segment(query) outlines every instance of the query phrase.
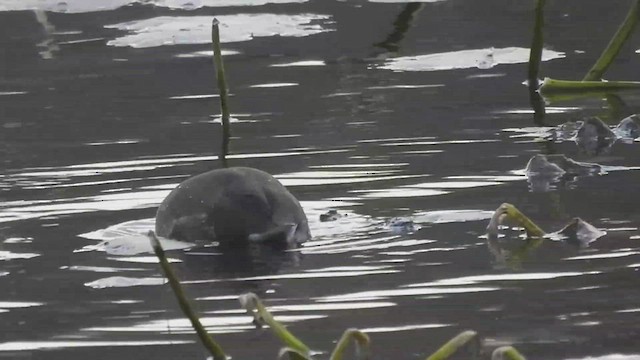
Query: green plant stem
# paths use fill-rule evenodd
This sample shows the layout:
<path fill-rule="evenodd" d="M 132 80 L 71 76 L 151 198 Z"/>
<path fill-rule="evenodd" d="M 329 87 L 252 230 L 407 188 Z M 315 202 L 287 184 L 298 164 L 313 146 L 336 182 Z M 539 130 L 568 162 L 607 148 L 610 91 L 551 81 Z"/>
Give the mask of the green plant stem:
<path fill-rule="evenodd" d="M 221 120 L 223 135 L 221 152 L 220 157 L 223 167 L 228 167 L 227 156 L 229 152 L 229 143 L 231 135 L 230 124 L 230 114 L 228 108 L 228 91 L 220 44 L 219 21 L 214 18 L 212 25 L 212 40 L 214 55 L 214 60 L 216 71 L 217 85 L 219 90 L 219 94 L 221 111 Z"/>
<path fill-rule="evenodd" d="M 258 325 L 263 323 L 267 324 L 274 333 L 278 337 L 289 347 L 303 354 L 310 354 L 311 352 L 310 348 L 290 332 L 284 326 L 274 319 L 271 314 L 262 303 L 258 296 L 252 293 L 248 293 L 240 296 L 240 302 L 250 315 L 254 317 L 254 322 Z"/>
<path fill-rule="evenodd" d="M 517 350 L 513 347 L 509 346 L 504 346 L 496 349 L 493 351 L 491 359 L 494 360 L 526 360 L 526 358 Z"/>
<path fill-rule="evenodd" d="M 287 358 L 290 360 L 311 360 L 310 356 L 290 347 L 283 347 L 279 352 L 278 356 L 278 360 L 284 359 Z"/>
<path fill-rule="evenodd" d="M 539 69 L 541 61 L 543 48 L 544 7 L 546 0 L 536 0 L 535 15 L 534 31 L 530 53 L 528 72 L 528 76 L 529 86 L 537 88 Z"/>
<path fill-rule="evenodd" d="M 640 16 L 640 0 L 635 0 L 626 17 L 610 41 L 608 45 L 599 58 L 583 79 L 583 81 L 595 81 L 600 80 L 607 69 L 619 53 L 624 44 L 632 34 Z"/>
<path fill-rule="evenodd" d="M 462 347 L 476 336 L 478 334 L 474 331 L 468 330 L 459 334 L 450 340 L 446 343 L 430 356 L 425 359 L 428 360 L 443 360 L 448 358 L 460 348 Z"/>
<path fill-rule="evenodd" d="M 344 333 L 340 340 L 339 340 L 330 357 L 330 360 L 342 360 L 344 352 L 352 339 L 355 342 L 356 346 L 357 359 L 369 359 L 369 354 L 370 340 L 368 336 L 364 333 L 356 329 L 347 329 Z"/>
<path fill-rule="evenodd" d="M 220 346 L 214 342 L 200 321 L 192 307 L 181 286 L 166 257 L 158 238 L 153 231 L 149 231 L 148 235 L 155 253 L 159 260 L 161 268 L 168 279 L 170 285 L 177 299 L 182 312 L 187 316 L 201 341 L 205 347 L 213 357 L 214 360 L 226 360 L 227 357 Z"/>
<path fill-rule="evenodd" d="M 596 92 L 608 92 L 624 90 L 640 89 L 640 82 L 630 81 L 582 81 L 560 80 L 545 78 L 540 88 L 540 93 L 544 96 L 557 93 L 573 93 Z"/>

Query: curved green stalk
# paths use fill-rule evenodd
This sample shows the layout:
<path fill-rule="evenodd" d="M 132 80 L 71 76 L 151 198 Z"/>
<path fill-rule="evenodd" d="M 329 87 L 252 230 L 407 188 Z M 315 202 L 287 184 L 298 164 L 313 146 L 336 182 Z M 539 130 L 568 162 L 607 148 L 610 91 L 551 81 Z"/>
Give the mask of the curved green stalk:
<path fill-rule="evenodd" d="M 443 360 L 448 358 L 467 343 L 474 338 L 478 334 L 474 331 L 468 330 L 459 334 L 455 337 L 450 340 L 430 356 L 425 359 L 427 360 Z"/>
<path fill-rule="evenodd" d="M 230 123 L 230 113 L 228 109 L 228 90 L 225 75 L 224 67 L 220 45 L 219 21 L 214 18 L 212 26 L 212 40 L 214 55 L 214 60 L 216 71 L 217 85 L 219 90 L 219 94 L 221 110 L 221 120 L 223 136 L 220 158 L 222 162 L 223 167 L 228 167 L 227 156 L 229 152 L 229 141 L 231 136 Z"/>
<path fill-rule="evenodd" d="M 242 306 L 254 319 L 254 323 L 258 326 L 266 323 L 277 336 L 289 347 L 303 354 L 310 354 L 311 352 L 310 348 L 286 329 L 283 325 L 276 321 L 262 303 L 258 296 L 253 293 L 247 293 L 240 296 L 239 300 Z"/>
<path fill-rule="evenodd" d="M 281 360 L 287 358 L 290 360 L 311 360 L 311 357 L 307 354 L 305 354 L 295 349 L 288 347 L 283 347 L 279 352 L 278 356 L 278 360 Z"/>
<path fill-rule="evenodd" d="M 497 235 L 499 226 L 507 219 L 511 220 L 517 223 L 525 229 L 529 237 L 543 237 L 546 233 L 529 218 L 517 209 L 514 205 L 507 203 L 503 203 L 494 213 L 487 228 L 487 233 L 490 235 Z"/>
<path fill-rule="evenodd" d="M 637 24 L 640 16 L 640 0 L 635 0 L 626 17 L 610 41 L 607 47 L 600 56 L 599 58 L 583 79 L 583 81 L 595 81 L 600 80 L 607 69 L 619 53 L 622 47 L 631 35 Z"/>
<path fill-rule="evenodd" d="M 341 338 L 338 342 L 331 355 L 330 360 L 342 360 L 344 352 L 351 341 L 353 340 L 356 346 L 356 359 L 368 359 L 369 357 L 370 340 L 368 335 L 356 329 L 347 329 Z"/>
<path fill-rule="evenodd" d="M 607 92 L 625 90 L 640 89 L 640 82 L 632 81 L 582 81 L 560 80 L 545 78 L 540 88 L 540 92 L 545 98 L 548 94 L 565 93 L 575 93 L 598 92 Z"/>
<path fill-rule="evenodd" d="M 190 321 L 198 336 L 205 347 L 213 357 L 214 360 L 226 360 L 227 357 L 220 346 L 211 338 L 204 327 L 193 309 L 167 259 L 158 238 L 153 231 L 149 231 L 148 235 L 155 253 L 159 260 L 161 268 L 168 279 L 170 285 L 178 301 L 180 308 Z"/>
<path fill-rule="evenodd" d="M 491 358 L 493 360 L 527 360 L 524 356 L 513 347 L 509 346 L 505 346 L 495 349 Z"/>

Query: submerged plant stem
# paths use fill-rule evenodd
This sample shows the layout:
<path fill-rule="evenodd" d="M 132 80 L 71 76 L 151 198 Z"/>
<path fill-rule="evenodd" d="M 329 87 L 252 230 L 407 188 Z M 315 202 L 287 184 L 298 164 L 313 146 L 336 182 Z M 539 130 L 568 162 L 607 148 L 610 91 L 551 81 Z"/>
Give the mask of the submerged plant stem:
<path fill-rule="evenodd" d="M 217 85 L 219 90 L 221 111 L 221 120 L 223 135 L 221 152 L 220 157 L 223 167 L 228 167 L 228 162 L 226 157 L 229 152 L 229 141 L 231 136 L 230 123 L 230 114 L 228 108 L 228 90 L 225 75 L 224 67 L 220 45 L 219 21 L 214 18 L 212 26 L 212 40 L 214 55 L 214 60 L 216 71 Z"/>
<path fill-rule="evenodd" d="M 599 58 L 583 79 L 583 81 L 596 81 L 600 80 L 607 69 L 619 53 L 622 47 L 631 35 L 637 24 L 640 16 L 640 0 L 635 0 L 626 17 L 610 41 L 607 47 L 600 56 Z"/>
<path fill-rule="evenodd" d="M 198 336 L 204 345 L 213 357 L 214 360 L 226 360 L 227 357 L 220 346 L 214 342 L 204 327 L 193 309 L 167 259 L 158 238 L 153 231 L 149 231 L 148 235 L 155 253 L 159 260 L 161 268 L 168 279 L 170 285 L 178 301 L 180 308 L 190 321 Z"/>

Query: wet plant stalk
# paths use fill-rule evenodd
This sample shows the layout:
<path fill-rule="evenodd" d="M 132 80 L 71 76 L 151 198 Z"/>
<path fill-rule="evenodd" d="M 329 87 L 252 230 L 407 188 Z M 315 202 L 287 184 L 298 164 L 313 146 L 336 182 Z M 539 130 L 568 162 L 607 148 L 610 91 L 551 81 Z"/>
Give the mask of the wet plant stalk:
<path fill-rule="evenodd" d="M 159 260 L 161 268 L 168 279 L 170 285 L 178 301 L 180 308 L 190 321 L 198 336 L 207 350 L 208 350 L 215 360 L 226 360 L 227 358 L 221 347 L 216 343 L 213 340 L 207 332 L 193 309 L 167 259 L 158 238 L 153 231 L 149 231 L 148 235 L 155 253 Z"/>
<path fill-rule="evenodd" d="M 516 349 L 511 346 L 504 346 L 502 347 L 496 348 L 492 354 L 492 360 L 526 360 L 526 358 Z"/>
<path fill-rule="evenodd" d="M 503 204 L 507 218 L 511 219 L 519 224 L 524 227 L 527 233 L 531 237 L 541 237 L 547 233 L 539 227 L 528 217 L 521 212 L 514 206 L 510 204 Z"/>
<path fill-rule="evenodd" d="M 599 81 L 607 69 L 619 53 L 622 47 L 631 35 L 637 24 L 640 16 L 640 0 L 635 0 L 626 17 L 610 41 L 607 47 L 596 62 L 583 79 L 583 81 Z"/>
<path fill-rule="evenodd" d="M 545 96 L 556 93 L 574 93 L 597 92 L 607 92 L 631 89 L 640 89 L 640 82 L 632 81 L 582 81 L 560 80 L 545 78 L 539 90 L 542 95 Z"/>
<path fill-rule="evenodd" d="M 252 293 L 242 294 L 239 300 L 241 304 L 254 319 L 254 323 L 259 326 L 263 324 L 267 324 L 276 336 L 280 338 L 287 346 L 302 354 L 310 354 L 311 352 L 310 348 L 286 329 L 287 328 L 275 320 L 271 314 L 262 303 L 258 296 Z"/>
<path fill-rule="evenodd" d="M 536 0 L 535 15 L 534 32 L 530 52 L 528 74 L 529 87 L 532 89 L 537 89 L 538 77 L 543 48 L 543 38 L 544 16 L 544 7 L 547 0 Z"/>
<path fill-rule="evenodd" d="M 468 330 L 459 334 L 450 340 L 446 343 L 430 356 L 425 359 L 427 360 L 442 360 L 447 359 L 459 349 L 465 345 L 478 334 L 474 331 Z"/>
<path fill-rule="evenodd" d="M 228 91 L 221 51 L 220 44 L 219 21 L 214 18 L 212 25 L 212 40 L 214 56 L 214 60 L 216 72 L 217 84 L 219 90 L 219 94 L 221 111 L 221 120 L 223 135 L 221 152 L 220 157 L 223 167 L 228 167 L 228 162 L 226 157 L 229 152 L 229 141 L 231 136 L 230 123 L 230 114 L 228 108 Z"/>
<path fill-rule="evenodd" d="M 370 340 L 368 336 L 364 333 L 356 329 L 347 329 L 341 338 L 338 342 L 331 355 L 330 360 L 342 360 L 344 352 L 351 341 L 353 340 L 356 346 L 357 359 L 369 359 L 369 354 Z"/>

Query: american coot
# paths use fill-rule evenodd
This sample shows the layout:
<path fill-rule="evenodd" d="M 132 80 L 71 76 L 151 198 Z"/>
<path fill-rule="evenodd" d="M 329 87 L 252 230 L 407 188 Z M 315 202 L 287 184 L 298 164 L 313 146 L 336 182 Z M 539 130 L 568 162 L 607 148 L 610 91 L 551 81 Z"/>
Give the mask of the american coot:
<path fill-rule="evenodd" d="M 258 169 L 243 167 L 232 167 L 213 170 L 187 179 L 175 188 L 162 202 L 156 214 L 156 233 L 163 237 L 191 242 L 200 241 L 217 241 L 223 246 L 245 245 L 251 242 L 258 242 L 284 244 L 288 246 L 294 246 L 309 239 L 310 233 L 306 216 L 298 201 L 279 181 L 269 174 Z"/>
<path fill-rule="evenodd" d="M 266 172 L 252 168 L 242 167 L 234 167 L 228 168 L 226 158 L 230 136 L 229 111 L 227 107 L 227 89 L 220 47 L 218 21 L 214 18 L 212 30 L 212 37 L 222 113 L 222 145 L 221 160 L 223 168 L 210 171 L 190 178 L 178 185 L 162 202 L 156 214 L 155 230 L 158 236 L 179 240 L 194 242 L 201 241 L 216 241 L 225 247 L 234 247 L 247 245 L 251 243 L 267 243 L 292 247 L 311 238 L 306 216 L 296 198 L 276 179 Z"/>

